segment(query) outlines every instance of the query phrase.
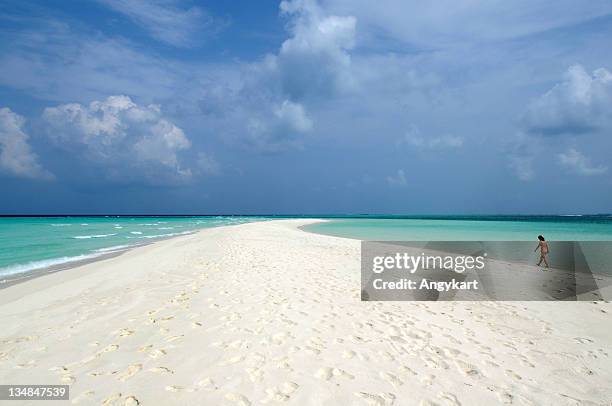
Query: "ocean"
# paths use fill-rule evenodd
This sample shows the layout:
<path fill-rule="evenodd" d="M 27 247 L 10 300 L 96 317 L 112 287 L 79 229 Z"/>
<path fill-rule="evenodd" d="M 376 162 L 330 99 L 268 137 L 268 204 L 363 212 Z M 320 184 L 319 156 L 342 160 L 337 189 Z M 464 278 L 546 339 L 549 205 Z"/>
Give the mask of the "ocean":
<path fill-rule="evenodd" d="M 317 233 L 361 240 L 422 242 L 410 246 L 449 252 L 468 254 L 479 251 L 486 252 L 489 258 L 520 264 L 537 264 L 540 255 L 533 251 L 537 245 L 537 235 L 543 235 L 549 243 L 551 251 L 548 259 L 551 266 L 562 269 L 579 268 L 584 272 L 588 269 L 592 273 L 611 275 L 612 247 L 612 216 L 608 215 L 586 216 L 423 216 L 417 217 L 397 216 L 346 218 L 304 226 L 303 230 Z M 449 242 L 460 241 L 467 243 L 460 245 L 465 252 L 456 251 L 458 245 Z"/>
<path fill-rule="evenodd" d="M 374 216 L 364 215 L 351 218 L 337 218 L 332 221 L 314 224 L 304 227 L 306 231 L 342 237 L 364 240 L 391 241 L 536 241 L 538 235 L 543 235 L 547 240 L 568 241 L 612 241 L 612 215 L 533 216 Z"/>
<path fill-rule="evenodd" d="M 0 283 L 11 277 L 40 269 L 92 259 L 160 239 L 191 233 L 199 229 L 261 220 L 256 217 L 215 216 L 209 217 L 148 217 L 110 216 L 108 217 L 0 217 Z"/>
<path fill-rule="evenodd" d="M 544 235 L 547 240 L 568 241 L 612 241 L 612 215 L 592 216 L 387 216 L 365 215 L 328 216 L 314 215 L 308 216 L 211 216 L 176 217 L 107 216 L 103 217 L 0 217 L 0 283 L 10 278 L 38 270 L 85 260 L 92 260 L 103 255 L 121 251 L 156 240 L 191 233 L 198 229 L 278 218 L 326 218 L 331 221 L 305 226 L 305 231 L 363 240 L 446 241 L 535 241 L 538 234 Z"/>

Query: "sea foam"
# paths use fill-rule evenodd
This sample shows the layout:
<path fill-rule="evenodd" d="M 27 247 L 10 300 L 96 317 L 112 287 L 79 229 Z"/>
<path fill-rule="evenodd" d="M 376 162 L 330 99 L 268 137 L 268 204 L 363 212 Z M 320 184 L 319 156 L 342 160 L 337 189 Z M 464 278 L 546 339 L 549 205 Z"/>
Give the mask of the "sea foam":
<path fill-rule="evenodd" d="M 76 239 L 84 239 L 99 238 L 103 238 L 111 236 L 118 235 L 115 233 L 111 233 L 113 234 L 106 234 L 90 235 L 78 236 L 74 236 L 71 238 Z"/>
<path fill-rule="evenodd" d="M 91 259 L 95 258 L 104 254 L 105 253 L 99 252 L 101 253 L 86 254 L 69 257 L 62 257 L 43 260 L 33 261 L 23 264 L 18 264 L 3 268 L 0 268 L 0 277 L 4 277 L 24 273 L 57 265 Z"/>

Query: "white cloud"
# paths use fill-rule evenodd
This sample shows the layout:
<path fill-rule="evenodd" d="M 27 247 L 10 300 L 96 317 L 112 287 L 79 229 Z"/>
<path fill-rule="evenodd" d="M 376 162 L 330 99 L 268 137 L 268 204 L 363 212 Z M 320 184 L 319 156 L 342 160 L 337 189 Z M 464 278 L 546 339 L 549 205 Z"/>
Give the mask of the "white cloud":
<path fill-rule="evenodd" d="M 293 148 L 302 146 L 301 137 L 311 131 L 314 125 L 301 104 L 292 102 L 286 99 L 282 103 L 271 108 L 271 111 L 264 111 L 260 115 L 252 117 L 249 121 L 247 127 L 247 142 L 256 149 L 263 152 L 276 152 L 288 148 Z"/>
<path fill-rule="evenodd" d="M 309 132 L 313 126 L 312 120 L 307 116 L 305 110 L 301 104 L 292 102 L 286 99 L 279 107 L 274 110 L 274 114 L 278 119 L 282 127 L 301 133 Z"/>
<path fill-rule="evenodd" d="M 543 95 L 532 102 L 529 106 L 524 118 L 524 122 L 528 130 L 532 133 L 547 135 L 568 134 L 579 134 L 593 131 L 603 127 L 612 127 L 612 73 L 604 68 L 595 69 L 590 75 L 581 65 L 574 65 L 568 69 L 563 80 Z"/>
<path fill-rule="evenodd" d="M 348 89 L 352 86 L 351 59 L 349 52 L 355 45 L 356 19 L 352 16 L 325 15 L 315 1 L 306 0 L 281 1 L 280 8 L 282 14 L 289 17 L 289 30 L 291 37 L 284 41 L 277 55 L 268 57 L 266 61 L 267 66 L 276 74 L 285 95 L 295 100 L 311 95 L 323 96 Z"/>
<path fill-rule="evenodd" d="M 204 10 L 198 7 L 180 8 L 182 1 L 172 0 L 97 0 L 112 9 L 126 16 L 147 31 L 155 38 L 162 42 L 179 47 L 188 47 L 194 45 L 198 39 L 198 35 L 206 31 L 216 31 L 219 27 L 216 21 Z"/>
<path fill-rule="evenodd" d="M 565 167 L 576 174 L 587 176 L 598 175 L 608 172 L 608 167 L 601 165 L 596 166 L 591 163 L 589 158 L 585 156 L 574 148 L 569 148 L 566 152 L 560 153 L 558 155 L 559 162 Z"/>
<path fill-rule="evenodd" d="M 545 93 L 531 102 L 522 118 L 526 131 L 509 140 L 508 157 L 510 167 L 521 180 L 528 181 L 536 178 L 533 166 L 536 154 L 542 154 L 545 149 L 549 149 L 560 140 L 537 136 L 578 135 L 612 130 L 612 73 L 603 67 L 588 73 L 582 65 L 572 65 L 566 72 L 562 81 L 558 83 Z M 592 165 L 590 159 L 574 148 L 570 148 L 556 155 L 559 163 L 573 173 L 586 176 L 607 173 L 608 167 L 601 165 Z"/>
<path fill-rule="evenodd" d="M 8 108 L 0 108 L 0 170 L 17 177 L 35 179 L 49 180 L 55 178 L 52 174 L 43 168 L 38 161 L 38 156 L 32 151 L 28 142 L 29 136 L 23 129 L 25 121 L 23 117 L 13 112 Z"/>
<path fill-rule="evenodd" d="M 390 186 L 399 187 L 403 187 L 407 186 L 407 182 L 404 171 L 403 169 L 399 169 L 394 175 L 387 176 L 386 180 L 387 182 Z"/>
<path fill-rule="evenodd" d="M 434 149 L 447 149 L 462 148 L 464 141 L 462 137 L 449 135 L 434 137 L 427 137 L 423 136 L 419 128 L 413 125 L 406 133 L 400 142 L 422 150 L 427 149 L 433 150 Z"/>
<path fill-rule="evenodd" d="M 471 42 L 496 41 L 524 36 L 565 26 L 572 26 L 591 19 L 608 15 L 612 12 L 612 6 L 608 0 L 594 0 L 587 2 L 576 2 L 572 0 L 551 0 L 547 1 L 519 0 L 510 2 L 502 1 L 464 1 L 446 0 L 425 2 L 417 0 L 386 0 L 383 4 L 369 0 L 328 0 L 323 3 L 329 13 L 345 13 L 350 11 L 366 28 L 372 38 L 366 38 L 371 41 L 382 39 L 397 41 L 429 48 L 434 48 Z"/>
<path fill-rule="evenodd" d="M 242 88 L 234 95 L 236 103 L 231 103 L 232 121 L 246 123 L 240 134 L 247 145 L 263 152 L 275 152 L 285 149 L 303 147 L 302 136 L 312 131 L 316 123 L 308 111 L 307 105 L 316 105 L 324 98 L 329 99 L 353 88 L 353 75 L 349 51 L 353 48 L 355 40 L 356 20 L 351 16 L 325 15 L 317 2 L 309 0 L 281 1 L 280 7 L 281 15 L 287 17 L 289 38 L 284 41 L 276 54 L 269 54 L 258 63 L 250 64 L 242 73 Z"/>
<path fill-rule="evenodd" d="M 68 100 L 84 104 L 116 94 L 129 94 L 146 103 L 154 101 L 163 104 L 165 109 L 192 122 L 208 134 L 216 134 L 227 143 L 253 145 L 254 138 L 263 150 L 277 150 L 305 145 L 299 138 L 328 112 L 328 108 L 345 96 L 356 97 L 342 102 L 346 109 L 358 108 L 370 113 L 391 98 L 390 93 L 404 92 L 418 80 L 411 70 L 410 62 L 402 58 L 384 56 L 358 60 L 351 57 L 356 44 L 357 22 L 351 15 L 328 15 L 317 3 L 310 1 L 282 2 L 281 11 L 287 24 L 287 38 L 274 54 L 246 63 L 237 62 L 205 63 L 197 59 L 161 55 L 118 36 L 110 37 L 100 33 L 94 35 L 52 20 L 35 29 L 31 28 L 17 32 L 8 37 L 9 50 L 0 56 L 1 75 L 0 84 L 46 100 L 56 100 L 58 105 Z M 282 111 L 285 101 L 301 106 L 307 119 L 301 127 L 290 126 L 287 120 L 273 115 L 280 108 L 280 116 L 289 114 Z M 114 3 L 116 7 L 141 7 L 145 2 L 128 3 L 120 1 Z M 163 3 L 186 9 L 178 3 L 169 1 Z"/>
<path fill-rule="evenodd" d="M 67 104 L 46 108 L 43 114 L 44 120 L 49 124 L 50 138 L 57 144 L 68 150 L 84 151 L 88 158 L 103 164 L 112 173 L 128 177 L 144 177 L 156 183 L 162 175 L 177 180 L 186 180 L 192 175 L 191 170 L 183 167 L 179 158 L 179 153 L 190 148 L 192 144 L 181 129 L 164 117 L 158 105 L 139 106 L 126 96 L 111 96 L 103 101 L 93 101 L 87 106 L 79 104 Z"/>

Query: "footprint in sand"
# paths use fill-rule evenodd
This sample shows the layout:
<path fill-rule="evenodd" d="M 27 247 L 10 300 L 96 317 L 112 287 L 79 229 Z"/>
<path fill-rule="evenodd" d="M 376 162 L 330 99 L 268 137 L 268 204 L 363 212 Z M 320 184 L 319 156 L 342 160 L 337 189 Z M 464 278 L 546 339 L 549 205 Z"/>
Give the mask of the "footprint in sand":
<path fill-rule="evenodd" d="M 290 333 L 284 332 L 280 332 L 273 335 L 272 335 L 271 339 L 273 343 L 277 345 L 281 345 L 289 338 L 293 338 Z"/>
<path fill-rule="evenodd" d="M 442 352 L 448 357 L 452 358 L 457 356 L 461 354 L 461 351 L 454 348 L 447 347 L 443 347 L 445 348 L 442 348 Z"/>
<path fill-rule="evenodd" d="M 305 346 L 304 349 L 307 352 L 311 354 L 316 355 L 320 354 L 322 352 L 318 349 L 310 346 Z"/>
<path fill-rule="evenodd" d="M 124 381 L 130 378 L 141 370 L 142 370 L 142 364 L 134 364 L 129 366 L 128 366 L 126 370 L 123 372 L 116 378 L 120 380 L 120 381 Z"/>
<path fill-rule="evenodd" d="M 225 396 L 226 399 L 234 403 L 239 406 L 250 406 L 251 404 L 250 400 L 245 396 L 241 394 L 233 393 L 227 393 Z"/>
<path fill-rule="evenodd" d="M 398 387 L 402 385 L 403 385 L 403 381 L 393 374 L 381 371 L 380 373 L 379 371 L 379 376 L 384 380 L 388 382 L 394 387 Z"/>
<path fill-rule="evenodd" d="M 120 337 L 126 337 L 134 334 L 134 331 L 127 328 L 123 328 L 118 331 L 114 333 L 116 335 Z"/>
<path fill-rule="evenodd" d="M 284 402 L 289 400 L 291 394 L 297 389 L 298 385 L 294 383 L 290 383 L 286 382 L 281 388 L 277 387 L 268 388 L 265 391 L 267 395 L 266 398 L 262 399 L 260 403 L 280 402 Z"/>
<path fill-rule="evenodd" d="M 459 344 L 459 345 L 463 344 L 460 340 L 451 335 L 447 334 L 443 334 L 443 337 L 447 338 L 450 341 L 454 344 Z"/>
<path fill-rule="evenodd" d="M 166 355 L 168 353 L 163 349 L 156 349 L 148 353 L 149 357 L 156 359 Z"/>
<path fill-rule="evenodd" d="M 86 401 L 84 402 L 90 403 L 89 398 L 95 394 L 95 392 L 91 390 L 90 390 L 83 392 L 71 400 L 73 404 L 77 404 Z"/>
<path fill-rule="evenodd" d="M 518 380 L 522 380 L 522 377 L 518 374 L 511 370 L 506 370 L 505 372 L 506 376 L 507 376 L 514 379 Z"/>
<path fill-rule="evenodd" d="M 511 393 L 504 391 L 503 392 L 499 392 L 496 394 L 498 398 L 500 401 L 501 402 L 505 404 L 512 404 L 513 402 L 514 397 Z"/>
<path fill-rule="evenodd" d="M 119 347 L 119 345 L 115 344 L 111 344 L 100 351 L 99 354 L 109 352 L 116 351 Z"/>
<path fill-rule="evenodd" d="M 379 351 L 378 354 L 384 361 L 391 362 L 395 361 L 395 356 L 394 356 L 390 353 L 387 351 Z"/>
<path fill-rule="evenodd" d="M 501 388 L 494 386 L 488 386 L 487 389 L 495 393 L 495 394 L 500 402 L 504 404 L 512 404 L 514 400 L 514 396 L 512 394 L 505 390 Z"/>
<path fill-rule="evenodd" d="M 530 361 L 530 359 L 525 356 L 519 356 L 520 361 L 521 365 L 526 366 L 533 368 L 535 368 L 535 364 Z"/>
<path fill-rule="evenodd" d="M 258 382 L 262 380 L 263 376 L 263 371 L 259 368 L 246 368 L 245 371 L 248 375 L 250 380 L 253 382 Z"/>
<path fill-rule="evenodd" d="M 348 379 L 354 379 L 354 376 L 341 369 L 337 368 L 324 367 L 319 369 L 315 374 L 315 377 L 327 381 L 334 377 L 342 377 Z"/>
<path fill-rule="evenodd" d="M 356 352 L 351 350 L 344 350 L 342 354 L 342 357 L 346 359 L 351 359 L 356 356 Z"/>
<path fill-rule="evenodd" d="M 136 406 L 140 405 L 140 401 L 134 396 L 129 396 L 125 399 L 124 406 Z"/>
<path fill-rule="evenodd" d="M 16 363 L 15 368 L 20 369 L 25 369 L 34 367 L 36 364 L 35 360 L 30 360 L 30 361 L 23 363 L 17 364 Z"/>
<path fill-rule="evenodd" d="M 468 363 L 461 360 L 455 360 L 455 363 L 460 372 L 467 376 L 474 377 L 481 377 L 481 374 L 479 370 L 473 365 Z"/>
<path fill-rule="evenodd" d="M 422 384 L 426 386 L 428 386 L 432 385 L 435 380 L 435 375 L 429 374 L 422 376 L 419 379 Z"/>
<path fill-rule="evenodd" d="M 281 391 L 284 393 L 289 395 L 295 392 L 299 387 L 300 386 L 296 383 L 292 382 L 284 382 L 281 387 Z"/>
<path fill-rule="evenodd" d="M 320 368 L 315 374 L 315 378 L 316 377 L 323 380 L 330 380 L 333 375 L 333 369 L 328 367 L 324 368 Z"/>
<path fill-rule="evenodd" d="M 590 376 L 595 375 L 595 372 L 591 369 L 585 366 L 580 366 L 572 369 L 578 373 L 578 374 Z"/>
<path fill-rule="evenodd" d="M 122 394 L 120 393 L 115 393 L 103 400 L 102 405 L 105 406 L 111 406 L 119 404 L 120 400 L 121 400 Z"/>
<path fill-rule="evenodd" d="M 162 317 L 157 319 L 153 318 L 150 318 L 148 324 L 152 324 L 163 323 L 170 321 L 174 319 L 174 316 L 165 316 L 167 317 Z"/>
<path fill-rule="evenodd" d="M 66 374 L 62 376 L 61 381 L 62 383 L 67 384 L 72 384 L 76 382 L 76 378 L 74 376 L 67 374 Z"/>
<path fill-rule="evenodd" d="M 287 357 L 283 357 L 279 358 L 271 359 L 275 362 L 275 366 L 280 369 L 282 369 L 293 370 L 290 363 L 289 364 L 290 359 Z"/>
<path fill-rule="evenodd" d="M 444 361 L 442 359 L 429 357 L 423 357 L 422 359 L 427 366 L 433 369 L 448 369 L 448 364 Z"/>
<path fill-rule="evenodd" d="M 405 366 L 402 366 L 398 369 L 402 372 L 405 372 L 413 376 L 417 376 L 418 374 L 418 373 L 409 367 Z"/>
<path fill-rule="evenodd" d="M 372 394 L 364 392 L 355 392 L 354 395 L 365 401 L 366 404 L 372 406 L 383 406 L 392 405 L 394 402 L 396 397 L 394 394 L 390 393 Z"/>
<path fill-rule="evenodd" d="M 446 392 L 442 392 L 437 396 L 441 399 L 445 401 L 445 403 L 451 406 L 461 406 L 460 402 L 454 394 Z"/>
<path fill-rule="evenodd" d="M 123 397 L 122 393 L 115 393 L 103 400 L 102 405 L 105 406 L 113 406 L 117 405 L 130 406 L 136 406 L 140 405 L 140 401 L 134 396 L 130 395 Z"/>
<path fill-rule="evenodd" d="M 218 389 L 218 387 L 215 383 L 211 378 L 204 378 L 197 383 L 197 387 L 207 391 L 214 391 Z"/>
<path fill-rule="evenodd" d="M 149 369 L 148 371 L 156 373 L 165 374 L 174 374 L 174 371 L 166 367 L 160 366 L 158 367 L 154 367 Z"/>

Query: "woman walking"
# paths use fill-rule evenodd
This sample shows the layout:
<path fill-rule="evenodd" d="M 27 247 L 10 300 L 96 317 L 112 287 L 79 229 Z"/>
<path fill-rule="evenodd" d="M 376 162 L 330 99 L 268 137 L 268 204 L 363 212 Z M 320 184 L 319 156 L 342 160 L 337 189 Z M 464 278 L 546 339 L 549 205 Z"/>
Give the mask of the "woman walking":
<path fill-rule="evenodd" d="M 539 235 L 538 238 L 539 242 L 538 245 L 534 251 L 534 252 L 540 249 L 540 259 L 537 265 L 538 267 L 543 261 L 545 264 L 546 268 L 550 268 L 547 260 L 547 256 L 549 252 L 549 249 L 548 244 L 545 240 L 545 238 L 541 235 Z"/>

